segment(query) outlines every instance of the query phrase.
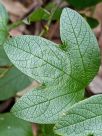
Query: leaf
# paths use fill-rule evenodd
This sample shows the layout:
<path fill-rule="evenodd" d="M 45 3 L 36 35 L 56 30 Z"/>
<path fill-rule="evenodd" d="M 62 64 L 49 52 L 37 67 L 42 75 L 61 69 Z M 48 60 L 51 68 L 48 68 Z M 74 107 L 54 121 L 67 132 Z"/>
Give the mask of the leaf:
<path fill-rule="evenodd" d="M 3 29 L 0 28 L 0 45 L 4 44 L 4 42 L 6 39 L 8 35 L 8 32 L 6 26 L 2 26 Z"/>
<path fill-rule="evenodd" d="M 13 96 L 15 96 L 15 94 L 19 91 L 23 90 L 25 88 L 31 83 L 30 78 L 27 78 L 29 77 L 25 75 L 16 68 L 12 66 L 12 64 L 8 58 L 4 50 L 3 46 L 0 46 L 0 100 L 4 100 L 9 98 Z"/>
<path fill-rule="evenodd" d="M 81 14 L 81 16 L 85 18 L 87 22 L 92 29 L 98 26 L 99 24 L 98 20 L 92 17 L 88 16 L 84 15 L 86 14 Z"/>
<path fill-rule="evenodd" d="M 102 132 L 102 95 L 97 95 L 82 101 L 76 104 L 69 109 L 68 112 L 65 113 L 65 117 L 64 115 L 61 120 L 57 123 L 54 129 L 57 134 L 65 136 L 88 136 L 89 134 L 95 136 L 101 136 Z"/>
<path fill-rule="evenodd" d="M 62 12 L 62 9 L 61 8 L 57 8 L 56 11 L 53 16 L 52 20 L 54 21 L 59 20 Z"/>
<path fill-rule="evenodd" d="M 56 7 L 56 3 L 52 2 L 49 2 L 47 5 L 46 4 L 44 8 L 50 12 L 51 12 L 52 9 Z"/>
<path fill-rule="evenodd" d="M 59 7 L 57 7 L 57 9 L 56 8 L 56 4 L 52 2 L 49 2 L 44 8 L 51 13 L 52 9 L 55 9 L 56 9 L 55 13 L 54 14 L 52 18 L 52 20 L 59 20 L 60 18 L 61 12 L 62 14 L 62 9 Z"/>
<path fill-rule="evenodd" d="M 65 8 L 62 13 L 61 17 L 60 30 L 62 42 L 62 45 L 58 46 L 58 45 L 50 41 L 40 37 L 36 36 L 18 36 L 8 40 L 5 44 L 5 50 L 8 56 L 14 65 L 24 73 L 45 85 L 44 87 L 32 91 L 28 93 L 19 100 L 15 105 L 12 110 L 13 114 L 14 114 L 18 117 L 32 122 L 41 123 L 46 124 L 44 123 L 52 124 L 57 122 L 64 113 L 66 111 L 75 103 L 83 99 L 84 89 L 95 76 L 99 68 L 100 63 L 99 52 L 97 41 L 89 26 L 83 18 L 76 12 L 70 9 Z"/>
<path fill-rule="evenodd" d="M 94 28 L 98 26 L 99 24 L 99 23 L 95 18 L 87 17 L 86 18 L 86 19 L 91 28 Z"/>
<path fill-rule="evenodd" d="M 4 50 L 3 46 L 0 46 L 0 68 L 2 66 L 6 66 L 11 65 L 11 63 L 6 54 Z"/>
<path fill-rule="evenodd" d="M 28 22 L 35 22 L 45 20 L 45 21 L 49 20 L 51 10 L 47 11 L 49 10 L 46 10 L 46 6 L 45 8 L 41 8 L 41 7 L 37 9 L 29 15 L 27 19 L 28 19 Z M 52 18 L 53 21 L 61 19 L 60 18 L 60 17 L 62 10 L 61 8 L 57 8 L 57 9 L 54 14 Z M 56 5 L 52 5 L 54 6 Z M 48 8 L 48 7 L 47 6 L 47 8 Z M 53 8 L 54 8 L 55 7 L 53 7 Z"/>
<path fill-rule="evenodd" d="M 7 25 L 8 19 L 8 15 L 6 10 L 2 4 L 0 2 L 0 45 L 2 45 L 7 37 L 8 35 Z"/>
<path fill-rule="evenodd" d="M 61 87 L 56 85 L 56 86 L 48 88 L 47 86 L 47 88 L 43 90 L 44 89 L 39 90 L 41 89 L 31 91 L 22 97 L 21 97 L 19 101 L 17 101 L 17 102 L 13 108 L 11 112 L 16 116 L 23 119 L 31 122 L 35 122 L 41 124 L 52 124 L 56 123 L 68 108 L 73 104 L 77 102 L 82 99 L 83 95 L 82 94 L 82 90 L 77 92 L 68 92 L 67 87 L 61 88 Z"/>
<path fill-rule="evenodd" d="M 81 9 L 85 8 L 96 5 L 97 4 L 100 2 L 102 2 L 102 0 L 66 0 L 67 2 L 76 8 Z"/>
<path fill-rule="evenodd" d="M 77 12 L 70 9 L 65 8 L 61 16 L 60 26 L 60 30 L 61 40 L 63 41 L 64 49 L 65 50 L 68 52 L 68 57 L 70 58 L 72 69 L 71 73 L 75 79 L 77 76 L 77 79 L 85 83 L 82 84 L 88 84 L 93 78 L 95 74 L 98 71 L 100 63 L 99 54 L 99 50 L 97 41 L 94 34 L 91 29 L 89 25 L 87 23 Z"/>
<path fill-rule="evenodd" d="M 33 12 L 32 12 L 28 18 L 28 19 L 30 22 L 34 22 L 48 19 L 50 14 L 46 9 L 42 8 L 39 8 L 37 9 Z"/>
<path fill-rule="evenodd" d="M 7 24 L 8 20 L 9 19 L 8 14 L 4 6 L 0 3 L 0 23 L 1 21 L 5 24 Z"/>
<path fill-rule="evenodd" d="M 14 116 L 9 113 L 5 113 L 7 114 L 0 114 L 0 136 L 15 136 L 13 135 L 20 136 L 33 136 L 31 126 L 31 124 L 27 122 L 14 117 Z"/>
<path fill-rule="evenodd" d="M 16 68 L 14 67 L 13 67 L 9 69 L 6 68 L 3 74 L 5 74 L 0 77 L 0 100 L 4 100 L 9 98 L 13 96 L 19 91 L 23 90 L 25 88 L 31 83 L 30 79 Z"/>

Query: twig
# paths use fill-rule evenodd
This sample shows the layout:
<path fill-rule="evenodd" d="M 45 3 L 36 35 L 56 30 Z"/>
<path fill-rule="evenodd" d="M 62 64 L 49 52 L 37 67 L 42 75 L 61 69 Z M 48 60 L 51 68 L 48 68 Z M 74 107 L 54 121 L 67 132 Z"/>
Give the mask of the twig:
<path fill-rule="evenodd" d="M 50 25 L 52 21 L 53 16 L 56 11 L 58 7 L 58 5 L 56 5 L 54 9 L 52 9 L 49 19 L 47 23 L 44 27 L 44 28 L 39 35 L 39 36 L 43 36 L 44 35 L 48 32 Z"/>
<path fill-rule="evenodd" d="M 24 21 L 23 21 L 26 17 L 30 15 L 30 13 L 31 13 L 37 8 L 41 7 L 42 3 L 38 4 L 34 5 L 36 4 L 31 5 L 31 6 L 27 13 L 19 20 L 15 22 L 8 26 L 8 29 L 9 31 L 19 26 L 24 24 Z"/>
<path fill-rule="evenodd" d="M 8 29 L 9 31 L 25 23 L 21 20 L 19 20 L 14 23 L 8 26 Z"/>

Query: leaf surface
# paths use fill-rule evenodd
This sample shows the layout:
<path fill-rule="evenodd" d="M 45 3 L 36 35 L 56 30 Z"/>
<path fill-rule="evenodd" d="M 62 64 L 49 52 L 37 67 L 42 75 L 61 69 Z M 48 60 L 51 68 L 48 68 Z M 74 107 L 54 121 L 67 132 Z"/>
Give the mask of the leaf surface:
<path fill-rule="evenodd" d="M 82 9 L 92 6 L 94 6 L 100 2 L 102 2 L 102 0 L 65 0 L 69 2 L 68 3 L 75 7 L 75 8 Z"/>
<path fill-rule="evenodd" d="M 15 96 L 15 94 L 19 91 L 21 91 L 25 88 L 30 84 L 31 84 L 31 82 L 29 78 L 24 74 L 16 68 L 14 67 L 12 67 L 8 69 L 7 68 L 3 69 L 4 70 L 0 77 L 0 100 L 4 100 L 9 98 L 13 96 Z M 2 68 L 0 69 L 2 70 Z"/>
<path fill-rule="evenodd" d="M 43 20 L 48 21 L 50 16 L 51 16 L 52 9 L 56 8 L 56 4 L 55 4 L 51 2 L 52 3 L 50 3 L 46 6 L 43 8 L 39 8 L 37 9 L 33 12 L 27 17 L 29 23 L 30 22 L 35 22 Z M 61 19 L 60 18 L 60 17 L 62 10 L 61 8 L 57 8 L 52 18 L 53 21 Z"/>
<path fill-rule="evenodd" d="M 8 15 L 6 10 L 4 6 L 0 3 L 0 45 L 2 45 L 7 37 L 8 35 L 7 25 L 8 21 Z"/>
<path fill-rule="evenodd" d="M 31 126 L 31 124 L 25 121 L 19 119 L 15 117 L 9 113 L 5 113 L 7 114 L 0 114 L 0 136 L 15 136 L 13 135 L 18 136 L 33 136 Z"/>
<path fill-rule="evenodd" d="M 60 23 L 60 30 L 62 43 L 60 46 L 50 41 L 40 37 L 36 36 L 18 36 L 13 38 L 9 40 L 5 43 L 5 50 L 8 56 L 14 65 L 24 73 L 45 85 L 43 89 L 34 90 L 21 98 L 15 105 L 12 111 L 17 117 L 33 122 L 40 123 L 54 123 L 59 120 L 59 119 L 64 113 L 66 111 L 75 103 L 83 99 L 84 89 L 95 76 L 99 68 L 100 63 L 99 54 L 99 50 L 96 38 L 95 37 L 86 21 L 76 12 L 70 9 L 65 8 L 62 13 Z"/>
<path fill-rule="evenodd" d="M 65 117 L 64 115 L 61 120 L 56 125 L 54 129 L 57 134 L 65 136 L 86 136 L 90 135 L 97 136 L 101 136 L 102 132 L 102 95 L 97 95 L 82 101 L 76 104 L 69 109 L 68 112 L 65 113 Z"/>
<path fill-rule="evenodd" d="M 99 24 L 98 20 L 96 20 L 96 19 L 91 17 L 85 16 L 86 19 L 88 23 L 92 29 L 98 26 Z"/>
<path fill-rule="evenodd" d="M 11 65 L 11 63 L 9 59 L 6 54 L 4 49 L 3 46 L 0 46 L 0 67 L 5 66 Z"/>
<path fill-rule="evenodd" d="M 39 8 L 37 9 L 33 12 L 32 12 L 28 18 L 30 22 L 35 22 L 43 20 L 48 20 L 50 14 L 46 9 L 42 8 Z"/>
<path fill-rule="evenodd" d="M 8 20 L 9 16 L 8 18 L 8 14 L 4 6 L 0 3 L 0 23 L 1 21 L 5 24 L 7 24 Z"/>
<path fill-rule="evenodd" d="M 15 67 L 13 66 L 12 65 L 12 64 L 8 58 L 4 50 L 3 46 L 0 46 L 0 100 L 4 100 L 9 98 L 13 96 L 15 96 L 15 95 L 17 92 L 22 90 L 27 87 L 27 86 L 31 84 L 31 82 L 29 78 Z"/>

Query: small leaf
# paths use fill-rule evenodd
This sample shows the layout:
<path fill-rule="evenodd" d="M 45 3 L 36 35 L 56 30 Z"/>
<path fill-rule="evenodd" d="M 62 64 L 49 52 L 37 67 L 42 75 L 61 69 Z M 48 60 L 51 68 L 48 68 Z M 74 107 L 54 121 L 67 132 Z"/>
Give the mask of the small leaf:
<path fill-rule="evenodd" d="M 65 136 L 101 136 L 102 132 L 102 95 L 97 95 L 82 101 L 76 104 L 69 109 L 68 112 L 65 113 L 65 117 L 64 115 L 61 120 L 57 123 L 54 129 L 57 134 Z"/>
<path fill-rule="evenodd" d="M 50 12 L 51 12 L 52 9 L 56 7 L 56 4 L 54 2 L 50 2 L 46 5 L 45 6 L 44 8 Z"/>
<path fill-rule="evenodd" d="M 31 126 L 31 124 L 27 122 L 14 117 L 14 116 L 9 113 L 5 113 L 7 114 L 0 114 L 0 136 L 16 136 L 14 135 L 19 136 L 33 136 Z"/>
<path fill-rule="evenodd" d="M 52 9 L 54 9 L 55 7 L 56 11 L 55 12 L 52 18 L 52 20 L 59 20 L 60 18 L 61 12 L 62 14 L 62 9 L 59 7 L 58 6 L 56 10 L 56 6 L 56 4 L 52 2 L 51 2 L 47 4 L 44 8 L 51 13 Z"/>
<path fill-rule="evenodd" d="M 66 0 L 67 2 L 76 8 L 81 9 L 85 8 L 96 5 L 97 4 L 100 2 L 102 2 L 102 0 Z"/>
<path fill-rule="evenodd" d="M 58 20 L 59 20 L 62 12 L 62 9 L 61 8 L 57 8 L 55 13 L 54 14 L 52 18 L 53 21 Z"/>
<path fill-rule="evenodd" d="M 86 19 L 91 28 L 94 28 L 98 26 L 99 24 L 99 22 L 94 18 L 90 17 L 86 17 Z"/>
<path fill-rule="evenodd" d="M 0 45 L 2 45 L 7 37 L 8 35 L 7 25 L 8 19 L 8 15 L 6 10 L 2 4 L 0 2 Z"/>
<path fill-rule="evenodd" d="M 44 89 L 43 87 L 28 93 L 24 96 L 17 102 L 12 110 L 13 114 L 20 118 L 33 122 L 40 123 L 56 123 L 64 113 L 66 111 L 75 103 L 83 99 L 84 89 L 90 82 L 94 77 L 98 71 L 100 63 L 99 52 L 97 41 L 89 26 L 85 20 L 76 12 L 70 9 L 65 8 L 62 13 L 61 17 L 60 26 L 60 30 L 62 43 L 60 46 L 50 41 L 40 37 L 36 36 L 18 36 L 8 40 L 5 44 L 5 50 L 8 56 L 14 65 L 24 73 L 45 85 Z"/>
<path fill-rule="evenodd" d="M 30 22 L 35 22 L 43 20 L 48 21 L 51 13 L 51 11 L 54 7 L 55 8 L 56 5 L 51 3 L 49 4 L 44 8 L 39 8 L 37 9 L 29 15 L 27 19 L 29 23 Z M 52 18 L 53 21 L 61 19 L 60 18 L 60 17 L 62 10 L 61 8 L 57 8 Z"/>
<path fill-rule="evenodd" d="M 31 14 L 28 18 L 28 19 L 30 22 L 34 22 L 44 20 L 48 20 L 50 14 L 46 9 L 40 8 L 38 9 L 37 9 L 33 12 Z"/>

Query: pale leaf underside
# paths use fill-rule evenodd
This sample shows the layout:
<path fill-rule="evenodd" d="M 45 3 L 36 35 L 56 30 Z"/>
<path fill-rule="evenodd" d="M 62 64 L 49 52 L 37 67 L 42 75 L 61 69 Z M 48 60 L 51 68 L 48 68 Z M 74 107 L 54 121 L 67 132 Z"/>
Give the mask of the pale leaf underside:
<path fill-rule="evenodd" d="M 65 136 L 88 136 L 89 134 L 93 136 L 101 136 L 102 134 L 102 95 L 96 95 L 98 96 L 94 96 L 76 104 L 69 109 L 66 113 L 55 127 L 54 129 L 57 134 Z"/>
<path fill-rule="evenodd" d="M 37 80 L 45 85 L 45 89 L 41 89 L 35 90 L 27 94 L 20 99 L 15 105 L 12 111 L 16 116 L 32 122 L 43 123 L 54 123 L 59 120 L 59 119 L 64 113 L 66 111 L 70 108 L 70 106 L 84 98 L 83 95 L 84 91 L 83 90 L 87 84 L 91 81 L 96 74 L 98 70 L 99 66 L 99 52 L 98 45 L 96 39 L 89 26 L 79 14 L 74 11 L 70 9 L 65 8 L 62 13 L 61 18 L 60 30 L 62 43 L 64 43 L 60 46 L 50 41 L 40 37 L 36 36 L 18 36 L 8 40 L 5 44 L 5 50 L 8 56 L 14 65 L 23 72 L 29 76 Z"/>

